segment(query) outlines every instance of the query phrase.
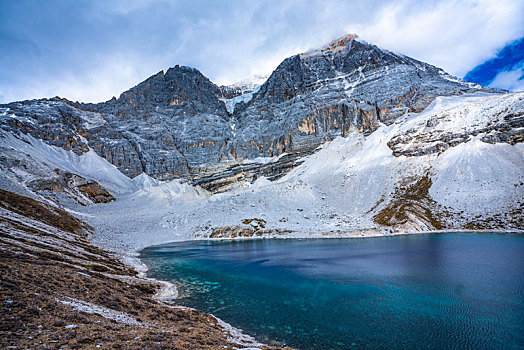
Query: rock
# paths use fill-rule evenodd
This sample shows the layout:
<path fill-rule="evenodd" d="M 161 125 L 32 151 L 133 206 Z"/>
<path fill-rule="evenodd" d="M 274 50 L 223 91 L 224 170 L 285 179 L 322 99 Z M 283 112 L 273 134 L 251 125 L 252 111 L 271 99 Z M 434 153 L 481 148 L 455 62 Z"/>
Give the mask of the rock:
<path fill-rule="evenodd" d="M 442 152 L 449 148 L 468 141 L 480 134 L 481 141 L 488 143 L 503 143 L 516 144 L 524 141 L 524 98 L 512 98 L 512 94 L 508 94 L 493 100 L 489 111 L 470 111 L 470 107 L 451 108 L 441 115 L 434 115 L 428 111 L 417 125 L 411 125 L 408 130 L 403 130 L 389 141 L 388 145 L 392 150 L 394 156 L 418 156 Z M 477 122 L 466 125 L 459 125 L 455 128 L 445 126 L 464 120 L 471 119 L 471 113 Z M 488 113 L 488 117 L 481 118 L 482 113 Z M 502 103 L 507 99 L 509 103 Z"/>

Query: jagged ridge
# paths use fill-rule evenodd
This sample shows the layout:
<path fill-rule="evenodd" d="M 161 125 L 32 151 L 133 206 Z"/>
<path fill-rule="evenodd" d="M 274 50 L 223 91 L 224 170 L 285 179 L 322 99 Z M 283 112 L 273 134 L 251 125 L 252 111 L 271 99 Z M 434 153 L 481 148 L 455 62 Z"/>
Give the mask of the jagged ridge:
<path fill-rule="evenodd" d="M 228 112 L 222 99 L 230 97 L 226 91 L 212 83 L 196 69 L 178 66 L 156 74 L 124 93 L 117 99 L 97 104 L 74 103 L 61 98 L 16 102 L 0 106 L 2 132 L 16 135 L 29 134 L 50 144 L 82 154 L 92 149 L 131 178 L 143 173 L 164 180 L 179 177 L 190 177 L 205 170 L 227 167 L 233 162 L 260 157 L 271 157 L 286 153 L 299 155 L 316 149 L 319 145 L 340 135 L 345 136 L 352 130 L 359 130 L 369 135 L 381 123 L 390 123 L 406 113 L 423 110 L 436 96 L 462 94 L 487 89 L 455 79 L 436 67 L 379 48 L 356 40 L 356 36 L 350 35 L 333 42 L 322 49 L 293 56 L 283 61 L 249 101 L 237 103 L 232 114 Z"/>

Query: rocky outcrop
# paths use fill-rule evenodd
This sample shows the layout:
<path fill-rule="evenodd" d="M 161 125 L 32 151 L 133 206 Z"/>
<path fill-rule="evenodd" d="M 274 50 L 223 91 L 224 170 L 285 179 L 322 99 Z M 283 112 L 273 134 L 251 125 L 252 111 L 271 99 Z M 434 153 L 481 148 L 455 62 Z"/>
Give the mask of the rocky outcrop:
<path fill-rule="evenodd" d="M 235 183 L 242 182 L 253 182 L 262 176 L 271 181 L 277 180 L 282 177 L 295 167 L 303 163 L 303 158 L 313 153 L 315 150 L 303 150 L 284 154 L 266 163 L 256 163 L 258 162 L 236 164 L 213 171 L 207 172 L 194 176 L 191 184 L 195 186 L 199 186 L 213 193 L 223 192 L 231 188 Z"/>
<path fill-rule="evenodd" d="M 395 156 L 420 156 L 435 153 L 440 153 L 449 148 L 471 140 L 476 137 L 487 143 L 504 143 L 515 144 L 524 142 L 524 97 L 518 94 L 507 94 L 492 97 L 489 109 L 478 109 L 470 107 L 449 108 L 442 113 L 435 114 L 430 111 L 424 112 L 416 123 L 408 123 L 401 131 L 387 143 Z M 470 123 L 461 123 L 466 120 L 470 120 Z"/>
<path fill-rule="evenodd" d="M 439 207 L 430 197 L 428 191 L 432 184 L 432 180 L 428 173 L 412 183 L 396 187 L 391 199 L 378 213 L 374 215 L 373 220 L 380 225 L 390 227 L 394 227 L 400 231 L 413 229 L 413 223 L 417 223 L 417 225 L 430 230 L 440 230 L 445 228 L 443 224 L 439 219 L 440 212 L 434 208 Z"/>
<path fill-rule="evenodd" d="M 116 199 L 96 181 L 86 179 L 78 175 L 56 169 L 55 170 L 58 176 L 41 179 L 35 179 L 28 183 L 28 187 L 37 193 L 38 193 L 51 199 L 56 192 L 62 193 L 73 199 L 82 205 L 86 205 L 94 203 L 108 203 Z"/>

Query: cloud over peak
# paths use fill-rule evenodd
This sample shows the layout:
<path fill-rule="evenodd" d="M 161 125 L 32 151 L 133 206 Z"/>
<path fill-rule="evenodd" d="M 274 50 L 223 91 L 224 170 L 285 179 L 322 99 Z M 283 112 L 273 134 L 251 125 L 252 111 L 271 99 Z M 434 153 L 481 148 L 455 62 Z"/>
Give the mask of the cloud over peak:
<path fill-rule="evenodd" d="M 451 0 L 435 1 L 405 0 L 396 2 L 377 0 L 338 1 L 334 0 L 292 0 L 284 2 L 268 0 L 211 2 L 202 0 L 186 1 L 147 0 L 137 1 L 84 1 L 66 2 L 55 0 L 43 2 L 21 0 L 0 2 L 0 43 L 4 50 L 0 58 L 0 102 L 59 95 L 75 100 L 96 102 L 109 99 L 157 72 L 178 64 L 195 67 L 216 83 L 231 83 L 252 75 L 270 73 L 285 57 L 319 47 L 346 33 L 358 33 L 362 39 L 382 47 L 441 67 L 455 75 L 461 76 L 493 55 L 507 43 L 524 36 L 524 2 L 507 0 L 461 1 Z"/>

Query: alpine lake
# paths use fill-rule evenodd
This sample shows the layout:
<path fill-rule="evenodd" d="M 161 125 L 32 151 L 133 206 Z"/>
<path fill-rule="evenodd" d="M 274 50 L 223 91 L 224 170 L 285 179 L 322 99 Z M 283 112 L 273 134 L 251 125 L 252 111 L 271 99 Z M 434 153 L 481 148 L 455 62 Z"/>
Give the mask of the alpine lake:
<path fill-rule="evenodd" d="M 273 345 L 286 345 L 300 349 L 413 349 L 417 348 L 432 349 L 462 348 L 475 349 L 524 349 L 524 235 L 515 233 L 439 233 L 370 238 L 332 239 L 270 239 L 231 241 L 188 241 L 149 247 L 141 251 L 141 259 L 149 268 L 148 277 L 174 282 L 179 290 L 178 304 L 199 309 L 212 314 L 253 336 L 259 341 Z"/>

